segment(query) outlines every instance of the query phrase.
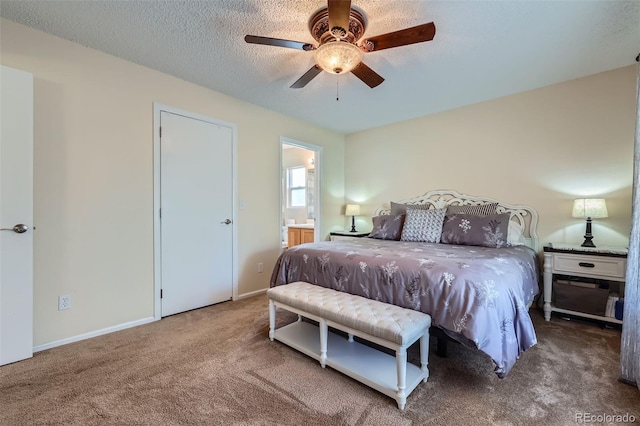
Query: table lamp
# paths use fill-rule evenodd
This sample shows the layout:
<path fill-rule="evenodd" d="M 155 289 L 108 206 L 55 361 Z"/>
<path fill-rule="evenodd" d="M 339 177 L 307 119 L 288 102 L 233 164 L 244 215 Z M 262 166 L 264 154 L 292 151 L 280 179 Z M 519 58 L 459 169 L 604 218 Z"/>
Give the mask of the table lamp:
<path fill-rule="evenodd" d="M 347 216 L 352 216 L 352 226 L 350 232 L 357 232 L 355 226 L 355 216 L 360 214 L 360 205 L 356 204 L 348 204 L 346 205 L 345 214 Z"/>
<path fill-rule="evenodd" d="M 596 247 L 592 241 L 593 237 L 592 232 L 592 218 L 606 218 L 608 215 L 605 199 L 598 198 L 600 199 L 575 199 L 573 206 L 572 216 L 578 218 L 586 218 L 586 229 L 584 237 L 585 239 L 581 246 L 584 247 Z"/>

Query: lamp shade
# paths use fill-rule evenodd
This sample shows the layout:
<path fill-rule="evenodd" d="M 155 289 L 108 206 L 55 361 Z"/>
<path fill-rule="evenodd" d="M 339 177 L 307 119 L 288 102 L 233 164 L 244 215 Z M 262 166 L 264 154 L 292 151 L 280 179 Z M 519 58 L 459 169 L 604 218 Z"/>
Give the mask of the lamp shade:
<path fill-rule="evenodd" d="M 604 218 L 608 217 L 608 214 L 605 199 L 598 198 L 600 199 L 575 199 L 573 206 L 572 216 L 578 218 Z"/>
<path fill-rule="evenodd" d="M 346 205 L 345 214 L 347 216 L 355 216 L 360 214 L 360 205 L 356 204 L 348 204 Z"/>
<path fill-rule="evenodd" d="M 317 65 L 327 72 L 335 74 L 347 73 L 356 67 L 361 61 L 363 54 L 362 50 L 355 45 L 344 41 L 333 41 L 320 45 L 315 51 L 315 58 Z"/>

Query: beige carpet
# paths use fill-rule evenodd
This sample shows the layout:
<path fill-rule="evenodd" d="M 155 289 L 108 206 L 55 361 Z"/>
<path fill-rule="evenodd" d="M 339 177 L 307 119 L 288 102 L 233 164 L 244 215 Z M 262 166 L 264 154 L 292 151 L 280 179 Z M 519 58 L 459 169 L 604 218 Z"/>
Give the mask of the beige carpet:
<path fill-rule="evenodd" d="M 432 351 L 430 355 L 430 379 L 410 394 L 405 411 L 398 411 L 395 401 L 330 369 L 322 369 L 317 362 L 279 343 L 268 341 L 267 298 L 263 295 L 236 302 L 229 302 L 169 317 L 157 322 L 37 353 L 32 359 L 0 367 L 0 425 L 60 424 L 65 425 L 306 425 L 459 425 L 464 424 L 535 425 L 575 424 L 576 413 L 618 415 L 631 414 L 640 424 L 640 393 L 636 388 L 618 382 L 620 331 L 555 318 L 547 324 L 538 310 L 533 311 L 539 344 L 524 354 L 506 379 L 500 380 L 493 374 L 491 361 L 479 352 L 451 343 L 448 358 L 438 358 Z M 411 348 L 410 358 L 417 361 L 417 348 Z M 282 314 L 282 322 L 293 320 L 294 316 Z"/>

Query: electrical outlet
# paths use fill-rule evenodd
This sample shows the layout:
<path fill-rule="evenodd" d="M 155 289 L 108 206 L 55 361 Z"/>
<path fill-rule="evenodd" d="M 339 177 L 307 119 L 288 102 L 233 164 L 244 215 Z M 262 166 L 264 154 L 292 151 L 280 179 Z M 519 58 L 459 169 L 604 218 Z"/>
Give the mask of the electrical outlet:
<path fill-rule="evenodd" d="M 59 311 L 66 310 L 71 308 L 71 296 L 69 295 L 62 295 L 58 297 L 58 309 Z"/>
<path fill-rule="evenodd" d="M 262 262 L 261 262 L 259 263 L 258 263 L 257 267 L 257 271 L 258 273 L 262 273 L 264 271 L 264 267 Z"/>

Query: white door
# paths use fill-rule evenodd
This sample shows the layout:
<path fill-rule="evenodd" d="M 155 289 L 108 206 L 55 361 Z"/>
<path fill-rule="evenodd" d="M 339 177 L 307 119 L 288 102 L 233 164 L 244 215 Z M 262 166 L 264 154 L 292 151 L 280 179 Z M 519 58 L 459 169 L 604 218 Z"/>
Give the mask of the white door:
<path fill-rule="evenodd" d="M 0 72 L 0 209 L 0 245 L 0 365 L 31 357 L 33 348 L 33 234 L 32 230 L 33 218 L 33 78 L 32 74 L 2 66 Z"/>
<path fill-rule="evenodd" d="M 160 112 L 160 172 L 162 317 L 232 299 L 233 290 L 232 273 L 233 249 L 233 130 L 229 127 L 164 111 Z"/>

